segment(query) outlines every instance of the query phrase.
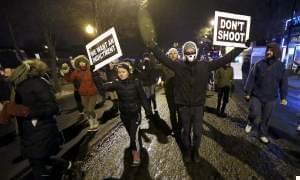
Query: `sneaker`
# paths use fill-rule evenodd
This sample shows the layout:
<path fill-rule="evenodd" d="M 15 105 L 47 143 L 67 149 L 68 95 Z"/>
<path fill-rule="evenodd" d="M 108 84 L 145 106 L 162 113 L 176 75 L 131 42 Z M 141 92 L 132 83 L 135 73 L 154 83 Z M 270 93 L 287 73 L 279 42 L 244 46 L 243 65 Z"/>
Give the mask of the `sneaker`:
<path fill-rule="evenodd" d="M 132 164 L 131 165 L 132 167 L 136 167 L 140 166 L 140 162 L 141 164 L 140 160 L 133 160 Z"/>
<path fill-rule="evenodd" d="M 265 143 L 263 144 L 268 144 L 269 143 L 269 139 L 267 137 L 263 136 L 260 137 L 261 142 Z"/>
<path fill-rule="evenodd" d="M 89 127 L 87 131 L 90 132 L 94 132 L 98 131 L 98 127 Z"/>
<path fill-rule="evenodd" d="M 134 167 L 136 167 L 140 165 L 141 161 L 140 156 L 140 152 L 136 151 L 132 151 L 133 161 L 131 166 Z"/>
<path fill-rule="evenodd" d="M 252 129 L 252 126 L 249 124 L 247 124 L 245 128 L 245 132 L 248 133 L 250 133 Z"/>

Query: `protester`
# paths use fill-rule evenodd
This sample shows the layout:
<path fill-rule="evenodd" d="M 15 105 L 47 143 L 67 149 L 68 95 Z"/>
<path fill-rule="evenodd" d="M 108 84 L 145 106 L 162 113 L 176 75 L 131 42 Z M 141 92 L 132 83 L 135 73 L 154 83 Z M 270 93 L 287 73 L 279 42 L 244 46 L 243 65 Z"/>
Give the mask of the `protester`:
<path fill-rule="evenodd" d="M 198 49 L 196 44 L 191 41 L 185 42 L 182 48 L 184 62 L 173 61 L 169 58 L 161 51 L 154 38 L 153 29 L 148 27 L 146 28 L 140 27 L 142 35 L 146 44 L 151 48 L 159 61 L 171 69 L 175 72 L 174 88 L 175 102 L 179 107 L 179 113 L 181 118 L 183 129 L 183 135 L 182 135 L 184 150 L 183 158 L 185 162 L 191 161 L 191 154 L 195 162 L 199 162 L 200 158 L 198 150 L 200 146 L 202 133 L 202 124 L 204 112 L 204 105 L 205 103 L 207 86 L 210 72 L 223 66 L 233 60 L 243 49 L 237 48 L 228 54 L 217 60 L 209 62 L 197 61 Z M 193 128 L 193 139 L 191 139 L 191 131 Z"/>
<path fill-rule="evenodd" d="M 229 101 L 229 96 L 233 81 L 233 68 L 229 65 L 231 64 L 226 64 L 226 65 L 220 68 L 216 71 L 216 85 L 218 94 L 217 111 L 218 116 L 225 117 L 227 117 L 227 115 L 225 112 L 226 106 Z"/>
<path fill-rule="evenodd" d="M 120 116 L 123 123 L 130 137 L 130 148 L 132 152 L 133 161 L 131 166 L 139 166 L 141 161 L 140 150 L 142 146 L 141 135 L 139 130 L 141 121 L 141 105 L 144 108 L 147 118 L 151 117 L 152 113 L 149 102 L 148 102 L 145 94 L 141 85 L 140 81 L 130 76 L 132 71 L 131 71 L 129 66 L 124 63 L 120 63 L 117 68 L 118 74 L 118 80 L 113 81 L 111 82 L 103 83 L 103 80 L 98 76 L 94 77 L 95 82 L 98 90 L 101 92 L 104 90 L 107 91 L 115 90 L 117 92 L 119 99 L 119 104 Z"/>
<path fill-rule="evenodd" d="M 61 72 L 64 76 L 67 81 L 71 81 L 72 82 L 76 81 L 80 84 L 79 89 L 79 91 L 83 105 L 85 115 L 88 120 L 89 124 L 89 128 L 88 131 L 97 131 L 98 129 L 99 123 L 96 116 L 95 107 L 97 99 L 97 90 L 95 85 L 93 81 L 92 74 L 90 70 L 90 65 L 88 59 L 83 55 L 81 55 L 74 58 L 74 62 L 76 70 L 75 71 L 71 71 L 69 66 L 66 63 L 62 65 L 62 69 Z"/>
<path fill-rule="evenodd" d="M 149 102 L 151 106 L 154 111 L 157 111 L 156 95 L 155 91 L 156 83 L 158 79 L 158 75 L 159 75 L 158 71 L 155 67 L 154 60 L 150 57 L 149 53 L 145 53 L 142 61 L 138 66 L 138 76 L 142 83 L 143 88 Z"/>
<path fill-rule="evenodd" d="M 170 118 L 172 127 L 172 134 L 175 135 L 179 135 L 181 130 L 181 125 L 180 118 L 176 116 L 178 115 L 179 116 L 178 112 L 178 108 L 176 104 L 175 105 L 174 88 L 174 78 L 175 74 L 172 70 L 167 67 L 163 66 L 162 69 L 162 79 L 164 83 L 166 97 L 169 109 Z M 168 50 L 167 54 L 169 58 L 173 61 L 179 61 L 179 54 L 176 48 L 172 48 Z"/>
<path fill-rule="evenodd" d="M 59 150 L 59 145 L 62 143 L 60 134 L 56 122 L 56 114 L 58 113 L 59 109 L 58 105 L 56 101 L 54 91 L 48 80 L 42 77 L 47 72 L 47 65 L 40 60 L 33 59 L 35 60 L 26 60 L 19 66 L 16 69 L 9 78 L 13 85 L 11 102 L 14 102 L 18 105 L 26 106 L 29 110 L 27 114 L 25 109 L 22 116 L 17 116 L 18 127 L 21 138 L 21 150 L 25 157 L 28 158 L 33 172 L 34 178 L 35 180 L 51 179 L 49 170 L 46 166 L 50 165 L 54 168 L 56 168 L 62 172 L 71 168 L 71 162 L 57 158 L 52 158 L 51 156 L 56 154 Z"/>
<path fill-rule="evenodd" d="M 84 117 L 83 107 L 81 97 L 79 91 L 80 85 L 80 81 L 78 80 L 73 80 L 74 91 L 73 94 L 76 104 L 77 110 L 78 110 L 80 114 L 80 118 L 83 119 Z M 75 66 L 75 61 L 73 58 L 71 61 L 71 71 L 79 71 Z M 63 77 L 64 75 L 63 70 L 61 68 L 60 73 Z"/>
<path fill-rule="evenodd" d="M 258 62 L 254 65 L 250 72 L 245 86 L 245 90 L 247 94 L 246 99 L 250 101 L 249 113 L 248 118 L 248 123 L 244 130 L 248 133 L 250 133 L 252 129 L 254 121 L 260 116 L 259 130 L 259 134 L 260 140 L 264 143 L 269 143 L 268 134 L 268 125 L 277 100 L 279 93 L 282 105 L 287 105 L 287 101 L 286 98 L 288 89 L 287 78 L 284 64 L 280 61 L 281 55 L 281 51 L 279 47 L 276 43 L 269 43 L 267 47 L 265 54 L 265 59 Z"/>

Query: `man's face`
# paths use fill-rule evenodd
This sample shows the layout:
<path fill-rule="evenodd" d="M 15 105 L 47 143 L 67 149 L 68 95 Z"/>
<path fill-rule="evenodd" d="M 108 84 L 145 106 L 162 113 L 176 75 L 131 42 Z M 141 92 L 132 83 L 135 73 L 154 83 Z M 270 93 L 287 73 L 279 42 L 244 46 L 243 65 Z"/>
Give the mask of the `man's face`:
<path fill-rule="evenodd" d="M 129 71 L 128 73 L 127 69 L 123 68 L 118 68 L 118 75 L 119 79 L 124 80 L 128 78 L 129 76 Z"/>
<path fill-rule="evenodd" d="M 187 60 L 190 62 L 194 61 L 196 58 L 196 50 L 193 48 L 187 48 L 186 50 L 185 48 L 184 54 Z"/>
<path fill-rule="evenodd" d="M 274 57 L 274 53 L 271 48 L 268 48 L 266 51 L 266 58 L 269 59 L 273 58 Z"/>
<path fill-rule="evenodd" d="M 176 61 L 178 58 L 178 52 L 175 50 L 171 50 L 168 55 L 168 56 L 171 60 Z"/>

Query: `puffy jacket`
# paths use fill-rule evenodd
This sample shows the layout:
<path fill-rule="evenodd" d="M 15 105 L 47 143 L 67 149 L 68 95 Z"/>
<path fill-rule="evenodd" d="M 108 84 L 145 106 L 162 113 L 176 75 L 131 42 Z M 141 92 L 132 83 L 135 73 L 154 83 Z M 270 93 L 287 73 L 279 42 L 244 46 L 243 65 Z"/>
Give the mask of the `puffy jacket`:
<path fill-rule="evenodd" d="M 76 81 L 80 84 L 79 87 L 79 92 L 81 96 L 93 96 L 97 94 L 97 90 L 95 85 L 93 81 L 92 74 L 89 69 L 85 70 L 76 70 L 65 75 L 65 79 L 68 81 L 72 81 L 72 82 Z"/>
<path fill-rule="evenodd" d="M 180 105 L 189 106 L 197 106 L 205 104 L 207 84 L 209 79 L 210 72 L 219 68 L 231 62 L 243 49 L 237 48 L 235 49 L 221 58 L 220 59 L 208 62 L 200 61 L 195 61 L 191 63 L 182 62 L 178 61 L 173 61 L 166 56 L 160 49 L 157 45 L 153 49 L 154 54 L 161 63 L 173 70 L 175 74 L 174 81 L 174 85 L 175 103 Z"/>
<path fill-rule="evenodd" d="M 95 75 L 94 79 L 98 90 L 101 92 L 104 90 L 109 91 L 114 90 L 117 92 L 119 99 L 119 108 L 121 113 L 134 112 L 139 112 L 141 108 L 142 105 L 147 115 L 151 115 L 152 114 L 149 102 L 147 101 L 146 96 L 139 80 L 131 78 L 129 78 L 125 80 L 113 81 L 105 83 L 103 83 L 102 79 Z"/>
<path fill-rule="evenodd" d="M 69 73 L 64 76 L 67 81 L 72 81 L 73 83 L 77 83 L 79 86 L 79 94 L 82 96 L 93 96 L 97 94 L 97 90 L 95 84 L 94 85 L 92 74 L 90 70 L 90 67 L 88 59 L 85 56 L 81 55 L 79 56 L 77 56 L 74 60 L 74 71 Z M 81 70 L 80 67 L 80 62 L 84 62 L 87 66 L 88 67 L 84 70 Z"/>

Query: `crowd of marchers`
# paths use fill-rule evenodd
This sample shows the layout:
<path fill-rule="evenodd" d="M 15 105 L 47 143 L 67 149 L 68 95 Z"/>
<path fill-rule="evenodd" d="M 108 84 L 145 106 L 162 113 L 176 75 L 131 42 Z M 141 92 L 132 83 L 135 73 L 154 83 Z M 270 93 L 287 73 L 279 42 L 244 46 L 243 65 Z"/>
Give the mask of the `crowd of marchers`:
<path fill-rule="evenodd" d="M 214 88 L 217 93 L 216 112 L 219 117 L 226 117 L 226 106 L 229 101 L 233 85 L 233 69 L 230 64 L 244 49 L 236 48 L 218 59 L 212 61 L 198 60 L 199 55 L 196 43 L 189 41 L 182 45 L 181 52 L 174 48 L 170 48 L 167 52 L 163 52 L 156 42 L 149 46 L 149 53 L 144 53 L 140 61 L 134 61 L 130 59 L 115 61 L 97 70 L 84 55 L 77 56 L 69 62 L 62 65 L 59 72 L 64 79 L 74 84 L 74 97 L 76 105 L 82 119 L 86 120 L 89 124 L 88 131 L 92 133 L 97 131 L 103 122 L 99 121 L 95 108 L 99 95 L 106 100 L 110 100 L 114 103 L 110 111 L 114 116 L 119 115 L 122 122 L 130 138 L 130 148 L 132 155 L 132 166 L 139 166 L 141 162 L 141 155 L 142 141 L 140 131 L 142 119 L 142 106 L 145 112 L 145 118 L 151 121 L 155 113 L 159 113 L 160 110 L 156 102 L 156 91 L 158 86 L 163 86 L 169 110 L 169 117 L 173 136 L 180 137 L 183 143 L 183 161 L 188 162 L 193 161 L 200 162 L 199 148 L 201 143 L 203 117 L 207 90 L 211 81 L 214 81 Z M 1 90 L 3 95 L 0 100 L 0 118 L 2 125 L 16 118 L 21 142 L 21 149 L 24 156 L 29 160 L 32 170 L 35 179 L 46 179 L 53 178 L 53 169 L 64 174 L 72 169 L 72 162 L 54 156 L 58 151 L 61 144 L 61 136 L 56 123 L 56 117 L 59 112 L 59 106 L 55 98 L 55 94 L 46 72 L 48 67 L 42 60 L 30 59 L 19 63 L 12 67 L 3 67 L 1 74 Z M 245 85 L 246 99 L 249 103 L 248 123 L 244 130 L 248 133 L 253 129 L 255 119 L 259 119 L 258 131 L 260 142 L 269 143 L 268 126 L 273 109 L 279 98 L 282 105 L 287 105 L 287 79 L 283 63 L 279 59 L 281 55 L 280 48 L 274 43 L 270 43 L 267 47 L 264 59 L 256 63 L 250 70 Z"/>

